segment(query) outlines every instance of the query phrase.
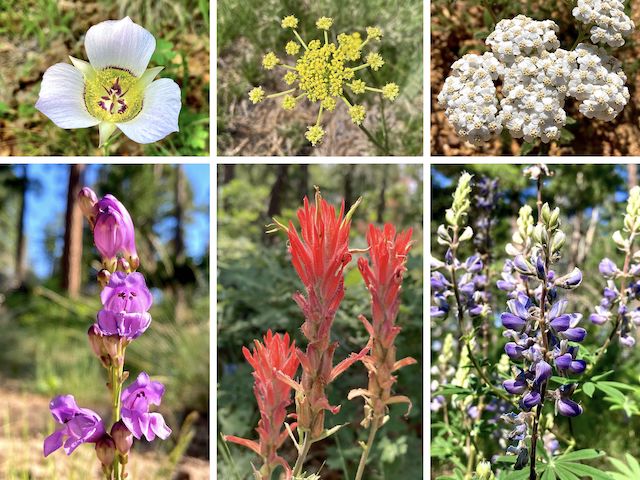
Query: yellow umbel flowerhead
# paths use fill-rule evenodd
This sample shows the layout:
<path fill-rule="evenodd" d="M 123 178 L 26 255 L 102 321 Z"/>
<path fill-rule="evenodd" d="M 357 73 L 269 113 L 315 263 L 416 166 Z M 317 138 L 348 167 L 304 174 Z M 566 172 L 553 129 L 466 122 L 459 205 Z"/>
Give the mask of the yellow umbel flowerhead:
<path fill-rule="evenodd" d="M 322 17 L 316 22 L 316 26 L 318 29 L 325 30 L 329 30 L 331 27 L 333 23 L 333 19 L 328 17 Z"/>
<path fill-rule="evenodd" d="M 363 50 L 371 40 L 380 41 L 383 32 L 377 27 L 367 27 L 364 41 L 360 32 L 340 33 L 331 41 L 329 31 L 333 25 L 333 18 L 323 16 L 317 20 L 316 27 L 322 31 L 322 38 L 305 42 L 297 30 L 299 22 L 295 16 L 289 15 L 280 20 L 282 28 L 292 29 L 294 38 L 286 43 L 284 49 L 289 56 L 297 56 L 294 64 L 288 64 L 279 59 L 274 52 L 268 52 L 262 59 L 263 68 L 270 71 L 276 67 L 284 69 L 282 80 L 292 88 L 266 96 L 262 87 L 255 88 L 249 92 L 249 98 L 255 104 L 266 98 L 284 97 L 281 106 L 287 111 L 292 110 L 305 98 L 311 103 L 319 104 L 318 116 L 314 125 L 308 126 L 305 137 L 314 146 L 322 142 L 325 132 L 321 124 L 322 115 L 326 111 L 331 112 L 335 110 L 340 100 L 344 103 L 353 123 L 360 126 L 366 118 L 366 110 L 364 105 L 351 103 L 349 92 L 360 96 L 368 91 L 380 93 L 385 99 L 394 100 L 399 94 L 399 86 L 390 82 L 381 89 L 370 86 L 361 78 L 355 76 L 368 68 L 377 71 L 386 63 L 378 52 L 368 52 L 364 58 Z"/>

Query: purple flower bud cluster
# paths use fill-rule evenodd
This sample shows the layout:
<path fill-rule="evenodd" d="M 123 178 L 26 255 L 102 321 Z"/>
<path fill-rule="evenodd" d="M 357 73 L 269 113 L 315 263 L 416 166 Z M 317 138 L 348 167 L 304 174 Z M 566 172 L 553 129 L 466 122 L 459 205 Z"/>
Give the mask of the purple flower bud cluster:
<path fill-rule="evenodd" d="M 475 189 L 474 202 L 475 211 L 473 228 L 475 233 L 473 241 L 477 251 L 482 255 L 489 253 L 491 249 L 491 238 L 490 233 L 493 222 L 493 213 L 497 205 L 498 195 L 498 179 L 491 179 L 483 175 L 474 185 Z"/>
<path fill-rule="evenodd" d="M 481 274 L 483 267 L 483 263 L 479 255 L 475 254 L 469 257 L 463 262 L 453 257 L 448 249 L 444 262 L 432 261 L 431 289 L 433 297 L 430 314 L 433 318 L 446 317 L 450 310 L 449 300 L 454 294 L 451 282 L 438 269 L 445 268 L 449 271 L 454 271 L 457 279 L 460 298 L 460 307 L 472 317 L 476 317 L 487 314 L 489 308 L 487 294 L 487 280 L 486 275 Z"/>
<path fill-rule="evenodd" d="M 88 219 L 94 235 L 95 244 L 103 258 L 104 269 L 98 274 L 98 279 L 103 288 L 100 296 L 102 307 L 88 333 L 90 346 L 109 374 L 109 387 L 112 393 L 115 410 L 115 421 L 109 433 L 105 429 L 104 423 L 98 414 L 88 409 L 79 408 L 72 395 L 58 396 L 49 405 L 54 419 L 63 426 L 44 441 L 44 453 L 45 457 L 63 446 L 68 456 L 82 443 L 94 443 L 105 474 L 111 475 L 112 471 L 118 472 L 116 480 L 126 477 L 123 469 L 127 462 L 126 458 L 133 443 L 133 438 L 151 441 L 158 437 L 164 440 L 172 433 L 161 414 L 150 411 L 150 406 L 159 406 L 165 389 L 161 383 L 151 380 L 147 373 L 141 372 L 135 381 L 123 389 L 128 373 L 124 369 L 126 347 L 148 329 L 151 323 L 150 308 L 154 300 L 142 274 L 135 271 L 139 265 L 135 244 L 135 234 L 131 217 L 123 205 L 111 194 L 98 201 L 95 193 L 86 187 L 80 192 L 78 201 L 83 212 Z"/>
<path fill-rule="evenodd" d="M 640 300 L 640 263 L 631 263 L 626 274 L 616 266 L 614 262 L 608 258 L 604 258 L 599 265 L 600 274 L 607 280 L 603 292 L 603 296 L 599 305 L 595 307 L 595 312 L 590 315 L 591 323 L 598 325 L 603 325 L 615 320 L 620 342 L 624 347 L 632 347 L 636 344 L 635 333 L 636 328 L 640 326 L 640 305 L 633 309 L 628 306 L 632 300 Z M 621 292 L 616 284 L 617 278 L 622 278 Z M 625 281 L 630 282 L 625 287 Z"/>

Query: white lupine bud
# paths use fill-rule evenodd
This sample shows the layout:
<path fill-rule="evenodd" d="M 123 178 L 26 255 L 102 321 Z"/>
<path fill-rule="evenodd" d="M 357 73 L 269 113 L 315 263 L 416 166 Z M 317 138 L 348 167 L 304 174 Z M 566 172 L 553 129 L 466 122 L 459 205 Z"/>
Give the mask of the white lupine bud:
<path fill-rule="evenodd" d="M 462 242 L 471 239 L 473 235 L 473 231 L 471 227 L 467 226 L 459 238 L 459 242 Z"/>

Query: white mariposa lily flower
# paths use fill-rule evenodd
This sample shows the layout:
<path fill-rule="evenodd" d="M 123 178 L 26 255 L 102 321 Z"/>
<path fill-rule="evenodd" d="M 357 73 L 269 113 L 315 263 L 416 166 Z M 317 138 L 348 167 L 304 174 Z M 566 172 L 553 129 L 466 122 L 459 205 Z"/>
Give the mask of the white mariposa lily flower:
<path fill-rule="evenodd" d="M 155 49 L 156 41 L 152 34 L 127 17 L 117 21 L 105 21 L 91 27 L 86 33 L 85 48 L 89 62 L 70 57 L 72 64 L 58 63 L 47 69 L 44 74 L 36 108 L 48 117 L 60 128 L 69 129 L 99 126 L 101 147 L 118 127 L 132 141 L 143 144 L 155 142 L 178 130 L 178 118 L 181 105 L 180 87 L 172 80 L 165 78 L 154 81 L 155 76 L 165 67 L 146 68 Z"/>

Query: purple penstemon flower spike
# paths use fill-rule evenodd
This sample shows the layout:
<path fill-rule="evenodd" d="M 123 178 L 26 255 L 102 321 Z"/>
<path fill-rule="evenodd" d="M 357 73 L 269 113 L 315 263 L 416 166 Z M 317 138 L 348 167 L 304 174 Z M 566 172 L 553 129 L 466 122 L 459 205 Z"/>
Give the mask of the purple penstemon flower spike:
<path fill-rule="evenodd" d="M 587 331 L 579 325 L 583 315 L 566 311 L 569 305 L 568 300 L 560 297 L 560 290 L 571 291 L 582 283 L 582 272 L 576 268 L 564 275 L 559 275 L 553 268 L 560 259 L 566 237 L 560 229 L 560 211 L 541 204 L 541 182 L 538 175 L 538 224 L 533 228 L 530 208 L 521 209 L 518 221 L 518 231 L 514 236 L 514 244 L 507 245 L 507 252 L 515 257 L 508 262 L 498 287 L 509 292 L 508 310 L 500 315 L 505 331 L 503 335 L 509 339 L 504 351 L 515 365 L 515 378 L 504 380 L 503 387 L 508 393 L 519 397 L 520 414 L 504 417 L 505 421 L 517 427 L 518 433 L 514 436 L 515 442 L 508 450 L 517 455 L 520 469 L 530 462 L 531 478 L 535 478 L 536 441 L 545 434 L 539 431 L 540 415 L 547 400 L 554 400 L 556 413 L 565 416 L 575 416 L 582 413 L 582 408 L 570 398 L 577 385 L 569 383 L 553 390 L 549 383 L 553 375 L 565 377 L 585 372 L 586 362 L 578 358 L 579 349 L 576 344 L 584 340 Z"/>
<path fill-rule="evenodd" d="M 55 398 L 51 403 L 51 411 L 55 419 L 65 426 L 49 436 L 44 443 L 45 456 L 63 446 L 68 455 L 82 443 L 95 443 L 95 450 L 106 480 L 123 480 L 127 477 L 126 468 L 129 454 L 135 438 L 139 440 L 144 436 L 149 442 L 157 438 L 165 439 L 172 433 L 161 414 L 149 411 L 151 405 L 160 405 L 165 386 L 156 381 L 151 381 L 147 373 L 141 373 L 135 381 L 125 388 L 124 384 L 130 373 L 124 370 L 127 346 L 149 328 L 151 321 L 150 309 L 154 300 L 141 273 L 134 271 L 140 266 L 135 246 L 135 233 L 132 219 L 125 207 L 113 195 L 107 195 L 100 200 L 92 190 L 85 186 L 79 193 L 78 202 L 92 229 L 96 246 L 103 258 L 103 269 L 98 274 L 98 280 L 103 289 L 100 295 L 102 309 L 98 312 L 96 322 L 88 329 L 88 340 L 92 350 L 108 373 L 108 386 L 113 407 L 113 423 L 108 434 L 100 417 L 91 410 L 78 408 L 73 397 L 69 395 Z"/>
<path fill-rule="evenodd" d="M 636 240 L 640 232 L 640 187 L 636 186 L 630 190 L 623 222 L 623 229 L 614 232 L 612 238 L 618 250 L 624 252 L 625 256 L 622 269 L 611 259 L 605 258 L 599 263 L 599 271 L 606 281 L 601 302 L 590 316 L 591 322 L 597 325 L 603 325 L 613 323 L 610 335 L 596 353 L 596 364 L 602 357 L 612 340 L 617 337 L 620 344 L 624 347 L 629 348 L 635 346 L 640 317 L 640 307 L 632 308 L 632 304 L 640 299 L 640 250 L 637 250 Z"/>

